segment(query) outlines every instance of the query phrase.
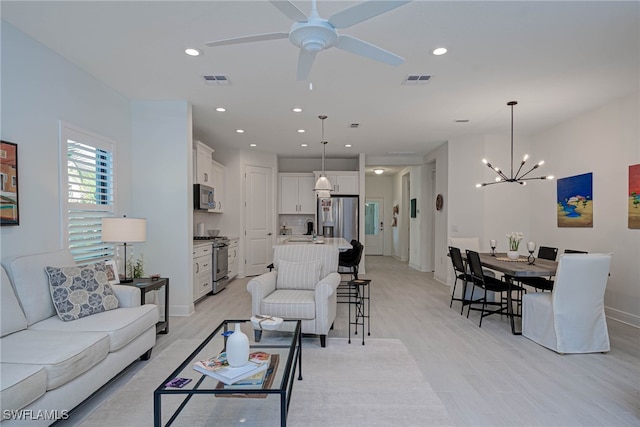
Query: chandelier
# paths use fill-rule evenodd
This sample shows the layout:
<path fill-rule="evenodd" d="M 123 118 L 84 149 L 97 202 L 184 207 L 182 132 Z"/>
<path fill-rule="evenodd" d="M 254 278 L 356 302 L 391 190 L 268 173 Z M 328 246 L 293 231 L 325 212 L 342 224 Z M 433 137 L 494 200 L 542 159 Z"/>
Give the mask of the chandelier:
<path fill-rule="evenodd" d="M 322 171 L 318 179 L 315 184 L 314 189 L 317 193 L 317 198 L 330 198 L 330 193 L 333 189 L 332 185 L 328 179 L 325 174 L 325 167 L 324 163 L 325 153 L 325 149 L 327 142 L 324 138 L 324 120 L 328 117 L 325 115 L 321 115 L 317 117 L 321 120 L 322 126 L 322 131 L 321 144 L 323 144 L 322 161 Z"/>
<path fill-rule="evenodd" d="M 546 179 L 550 180 L 554 178 L 552 175 L 535 177 L 527 177 L 531 172 L 544 164 L 544 160 L 542 160 L 525 172 L 521 173 L 528 158 L 528 154 L 525 154 L 514 176 L 513 149 L 513 107 L 517 105 L 517 101 L 511 101 L 506 104 L 511 107 L 511 165 L 510 176 L 506 176 L 504 172 L 497 167 L 495 167 L 485 159 L 481 161 L 498 174 L 494 182 L 481 183 L 476 185 L 477 188 L 504 182 L 517 183 L 521 185 L 526 185 L 526 181 L 538 179 L 544 180 Z"/>

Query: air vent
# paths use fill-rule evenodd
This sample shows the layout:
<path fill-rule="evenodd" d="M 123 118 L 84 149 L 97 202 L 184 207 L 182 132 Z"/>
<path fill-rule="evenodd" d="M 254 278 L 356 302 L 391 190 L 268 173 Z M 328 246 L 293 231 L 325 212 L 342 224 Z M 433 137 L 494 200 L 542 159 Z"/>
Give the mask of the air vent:
<path fill-rule="evenodd" d="M 359 127 L 359 123 L 352 123 L 348 126 L 351 128 L 357 128 Z"/>
<path fill-rule="evenodd" d="M 457 119 L 456 118 L 455 123 L 467 123 L 471 120 L 467 119 Z"/>
<path fill-rule="evenodd" d="M 409 75 L 402 81 L 402 85 L 421 85 L 426 84 L 430 81 L 431 77 L 430 75 Z"/>
<path fill-rule="evenodd" d="M 230 85 L 230 81 L 227 76 L 223 75 L 204 75 L 202 76 L 206 84 L 211 85 Z"/>

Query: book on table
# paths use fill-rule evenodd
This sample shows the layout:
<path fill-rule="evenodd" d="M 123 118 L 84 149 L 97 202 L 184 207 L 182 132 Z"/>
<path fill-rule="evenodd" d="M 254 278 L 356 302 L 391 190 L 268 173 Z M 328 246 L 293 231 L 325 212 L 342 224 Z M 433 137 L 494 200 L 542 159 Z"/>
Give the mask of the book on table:
<path fill-rule="evenodd" d="M 213 357 L 196 362 L 193 366 L 194 370 L 212 377 L 227 385 L 231 385 L 247 378 L 266 371 L 269 365 L 269 354 L 262 352 L 255 352 L 250 354 L 249 361 L 245 365 L 238 367 L 233 367 L 228 364 L 225 351 Z"/>

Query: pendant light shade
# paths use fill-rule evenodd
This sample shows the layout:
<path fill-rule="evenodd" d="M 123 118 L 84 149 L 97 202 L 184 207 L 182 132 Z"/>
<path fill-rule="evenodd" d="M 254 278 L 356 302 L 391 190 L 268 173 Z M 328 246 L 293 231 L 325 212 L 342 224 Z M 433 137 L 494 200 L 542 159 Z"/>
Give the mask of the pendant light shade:
<path fill-rule="evenodd" d="M 323 145 L 322 160 L 322 171 L 318 179 L 315 184 L 314 189 L 317 193 L 317 198 L 326 198 L 330 197 L 330 192 L 334 189 L 328 178 L 326 177 L 325 172 L 324 157 L 325 159 L 325 148 L 327 143 L 324 139 L 324 120 L 328 117 L 325 115 L 321 115 L 317 117 L 321 120 L 322 126 L 322 131 L 321 144 Z"/>

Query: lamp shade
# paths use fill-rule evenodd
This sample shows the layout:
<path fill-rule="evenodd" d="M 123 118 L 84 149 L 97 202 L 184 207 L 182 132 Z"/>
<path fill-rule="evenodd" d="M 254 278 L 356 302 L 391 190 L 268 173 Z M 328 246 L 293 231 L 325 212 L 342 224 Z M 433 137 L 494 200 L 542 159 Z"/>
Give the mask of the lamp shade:
<path fill-rule="evenodd" d="M 316 182 L 314 189 L 314 191 L 331 191 L 334 189 L 333 188 L 330 182 L 327 177 L 323 175 L 322 173 Z"/>
<path fill-rule="evenodd" d="M 105 242 L 123 243 L 128 242 L 146 242 L 146 219 L 142 218 L 116 217 L 114 218 L 110 217 L 102 219 L 102 241 Z"/>

